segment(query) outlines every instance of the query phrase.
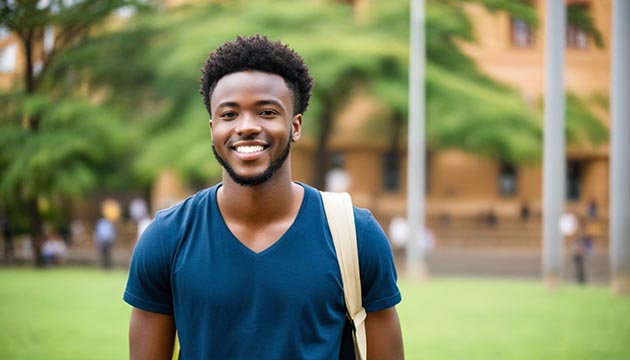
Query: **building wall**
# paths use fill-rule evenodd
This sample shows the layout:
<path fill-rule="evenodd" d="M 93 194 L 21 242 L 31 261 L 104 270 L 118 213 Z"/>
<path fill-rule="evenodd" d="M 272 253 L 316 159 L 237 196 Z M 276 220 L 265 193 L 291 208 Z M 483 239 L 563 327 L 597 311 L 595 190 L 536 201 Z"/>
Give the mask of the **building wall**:
<path fill-rule="evenodd" d="M 437 153 L 431 160 L 428 177 L 429 185 L 429 196 L 438 199 L 493 199 L 497 197 L 498 189 L 498 165 L 493 161 L 477 157 L 458 151 L 445 151 Z"/>
<path fill-rule="evenodd" d="M 511 85 L 522 92 L 525 99 L 532 105 L 543 96 L 544 78 L 544 43 L 545 1 L 533 1 L 539 15 L 540 28 L 535 31 L 533 46 L 521 48 L 512 45 L 510 35 L 510 17 L 504 13 L 491 13 L 475 3 L 465 7 L 472 19 L 477 42 L 472 44 L 462 43 L 461 48 L 475 60 L 481 71 L 500 81 Z M 604 40 L 604 48 L 599 48 L 589 39 L 586 49 L 567 48 L 565 54 L 565 86 L 567 90 L 585 99 L 598 94 L 608 95 L 610 84 L 610 38 L 611 0 L 587 1 L 583 0 L 567 2 L 585 4 Z M 451 154 L 435 159 L 433 171 L 438 173 L 428 174 L 431 178 L 438 177 L 443 183 L 430 189 L 430 196 L 439 196 L 446 191 L 444 183 L 449 185 L 458 196 L 465 197 L 469 194 L 467 187 L 474 183 L 473 188 L 478 189 L 479 194 L 490 199 L 497 196 L 497 167 L 493 169 L 489 164 L 483 167 L 483 161 L 470 156 L 468 161 L 465 155 L 457 157 Z M 593 198 L 601 205 L 608 205 L 608 151 L 607 144 L 597 148 L 585 149 L 568 149 L 568 159 L 580 161 L 583 165 L 582 196 L 579 202 L 584 203 Z M 522 199 L 537 201 L 542 195 L 542 173 L 540 165 L 518 167 L 518 186 L 514 201 Z M 609 115 L 593 107 L 594 112 L 608 125 Z M 458 185 L 451 184 L 458 181 L 463 183 Z"/>

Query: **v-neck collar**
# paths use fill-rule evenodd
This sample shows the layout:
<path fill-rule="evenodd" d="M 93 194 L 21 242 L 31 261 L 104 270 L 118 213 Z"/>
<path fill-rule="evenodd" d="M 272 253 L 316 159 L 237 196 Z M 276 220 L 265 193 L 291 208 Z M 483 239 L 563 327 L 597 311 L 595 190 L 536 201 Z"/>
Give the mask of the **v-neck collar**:
<path fill-rule="evenodd" d="M 244 244 L 229 228 L 222 214 L 218 205 L 218 199 L 217 194 L 220 187 L 224 185 L 221 183 L 214 187 L 211 199 L 212 214 L 213 213 L 217 214 L 217 223 L 222 228 L 222 232 L 229 234 L 227 239 L 210 239 L 210 241 L 225 241 L 230 243 L 239 251 L 248 256 L 259 259 L 273 252 L 280 247 L 291 238 L 297 226 L 302 219 L 307 205 L 312 195 L 307 186 L 299 182 L 294 182 L 304 188 L 304 194 L 301 205 L 295 218 L 289 227 L 279 238 L 266 248 L 259 252 L 255 252 Z"/>

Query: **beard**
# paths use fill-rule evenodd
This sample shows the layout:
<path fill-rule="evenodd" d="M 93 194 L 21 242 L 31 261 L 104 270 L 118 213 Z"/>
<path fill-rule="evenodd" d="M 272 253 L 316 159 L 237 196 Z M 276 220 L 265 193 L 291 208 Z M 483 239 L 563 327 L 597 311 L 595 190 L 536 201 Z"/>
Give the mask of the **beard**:
<path fill-rule="evenodd" d="M 247 186 L 251 187 L 262 184 L 270 180 L 276 172 L 277 170 L 281 168 L 287 159 L 290 153 L 291 143 L 291 137 L 290 135 L 287 144 L 280 156 L 270 161 L 269 165 L 264 172 L 258 175 L 248 176 L 242 176 L 236 173 L 236 171 L 228 164 L 227 160 L 218 155 L 214 145 L 212 145 L 213 154 L 219 163 L 227 172 L 232 180 L 238 184 L 243 186 Z"/>

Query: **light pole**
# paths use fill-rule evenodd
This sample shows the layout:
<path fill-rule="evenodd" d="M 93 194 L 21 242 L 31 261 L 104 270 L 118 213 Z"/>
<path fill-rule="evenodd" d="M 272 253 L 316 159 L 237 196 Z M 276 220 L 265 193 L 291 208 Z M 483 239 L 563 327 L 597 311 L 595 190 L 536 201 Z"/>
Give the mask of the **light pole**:
<path fill-rule="evenodd" d="M 545 49 L 545 68 L 544 141 L 543 170 L 543 279 L 548 290 L 554 291 L 562 282 L 563 270 L 564 240 L 559 228 L 559 221 L 563 211 L 565 198 L 566 165 L 564 123 L 565 104 L 564 89 L 564 59 L 566 20 L 566 10 L 563 0 L 547 0 L 545 6 L 546 10 L 545 27 L 546 40 Z"/>
<path fill-rule="evenodd" d="M 630 0 L 614 0 L 612 12 L 612 56 L 611 117 L 610 196 L 610 235 L 611 289 L 614 294 L 630 294 L 630 146 L 630 74 L 628 62 L 630 57 Z"/>
<path fill-rule="evenodd" d="M 425 37 L 424 0 L 411 0 L 410 7 L 410 47 L 409 70 L 409 96 L 408 141 L 407 213 L 409 229 L 406 251 L 407 275 L 413 278 L 421 279 L 426 276 L 426 268 L 424 262 L 424 252 L 422 247 L 424 243 L 425 213 L 425 176 L 426 172 L 425 147 Z"/>

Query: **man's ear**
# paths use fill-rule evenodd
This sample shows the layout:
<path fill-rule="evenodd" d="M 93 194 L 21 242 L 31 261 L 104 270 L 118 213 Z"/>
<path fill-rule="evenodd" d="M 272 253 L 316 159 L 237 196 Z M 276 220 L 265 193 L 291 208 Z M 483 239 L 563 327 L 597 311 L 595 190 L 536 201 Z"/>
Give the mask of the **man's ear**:
<path fill-rule="evenodd" d="M 210 117 L 209 122 L 210 129 L 212 129 L 213 124 L 212 117 L 211 119 Z"/>
<path fill-rule="evenodd" d="M 298 114 L 293 117 L 292 122 L 292 130 L 291 139 L 294 143 L 295 142 L 300 139 L 301 135 L 302 121 L 302 114 Z"/>

